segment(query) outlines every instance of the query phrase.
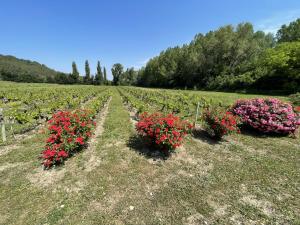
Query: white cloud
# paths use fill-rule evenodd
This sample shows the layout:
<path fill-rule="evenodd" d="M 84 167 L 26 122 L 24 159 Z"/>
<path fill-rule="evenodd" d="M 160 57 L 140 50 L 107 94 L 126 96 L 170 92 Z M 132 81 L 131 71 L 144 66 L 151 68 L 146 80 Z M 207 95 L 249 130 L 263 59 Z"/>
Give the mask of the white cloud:
<path fill-rule="evenodd" d="M 275 14 L 274 13 L 271 17 L 258 21 L 259 22 L 255 23 L 255 26 L 257 30 L 261 30 L 267 33 L 271 33 L 276 34 L 276 33 L 280 28 L 283 24 L 287 24 L 294 20 L 295 20 L 300 17 L 300 9 L 295 9 L 297 10 L 292 10 L 283 12 L 279 12 Z"/>

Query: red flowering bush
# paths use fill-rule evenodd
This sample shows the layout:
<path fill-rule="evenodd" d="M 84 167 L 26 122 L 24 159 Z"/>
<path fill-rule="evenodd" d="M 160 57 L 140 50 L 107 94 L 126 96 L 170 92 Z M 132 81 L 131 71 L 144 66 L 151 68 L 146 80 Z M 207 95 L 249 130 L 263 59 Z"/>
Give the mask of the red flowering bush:
<path fill-rule="evenodd" d="M 295 112 L 293 108 L 289 103 L 285 103 L 279 100 L 274 98 L 270 98 L 266 99 L 256 98 L 258 99 L 242 100 L 238 100 L 233 107 L 232 111 L 241 118 L 242 122 L 247 125 L 262 132 L 267 133 L 293 134 L 300 125 L 300 119 L 299 114 Z"/>
<path fill-rule="evenodd" d="M 237 117 L 231 113 L 220 107 L 211 107 L 204 110 L 202 117 L 204 123 L 204 127 L 205 129 L 211 137 L 218 139 L 222 138 L 225 135 L 232 133 L 239 132 L 239 129 L 237 125 L 238 123 Z"/>
<path fill-rule="evenodd" d="M 167 153 L 172 150 L 181 145 L 185 136 L 190 132 L 193 126 L 187 121 L 182 120 L 178 117 L 172 114 L 167 115 L 165 116 L 160 113 L 149 114 L 146 112 L 139 116 L 139 121 L 136 125 L 136 129 L 139 134 L 151 144 L 156 146 L 160 149 Z"/>
<path fill-rule="evenodd" d="M 88 139 L 92 134 L 92 130 L 96 124 L 93 120 L 93 117 L 91 112 L 87 110 L 76 110 L 75 112 L 63 111 L 58 112 L 53 115 L 51 120 L 48 121 L 49 126 L 48 128 L 50 135 L 46 142 L 45 150 L 42 152 L 43 164 L 45 168 L 62 163 L 64 160 L 83 148 L 86 144 Z"/>

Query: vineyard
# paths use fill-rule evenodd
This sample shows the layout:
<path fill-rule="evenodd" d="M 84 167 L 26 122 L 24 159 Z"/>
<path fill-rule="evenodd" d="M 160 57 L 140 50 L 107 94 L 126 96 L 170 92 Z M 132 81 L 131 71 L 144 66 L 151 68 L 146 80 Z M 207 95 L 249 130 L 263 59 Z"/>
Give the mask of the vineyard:
<path fill-rule="evenodd" d="M 230 106 L 237 100 L 241 98 L 250 98 L 261 97 L 258 95 L 248 95 L 227 93 L 192 91 L 177 91 L 158 89 L 149 89 L 126 87 L 117 88 L 125 103 L 125 104 L 129 104 L 131 107 L 139 112 L 147 111 L 150 112 L 161 111 L 167 113 L 174 113 L 178 114 L 183 117 L 194 117 L 198 103 L 203 108 L 209 105 L 220 105 L 226 107 Z M 288 98 L 281 97 L 277 97 L 281 99 L 286 100 Z"/>
<path fill-rule="evenodd" d="M 99 111 L 103 105 L 107 100 L 109 96 L 107 88 L 86 88 L 78 86 L 79 87 L 63 87 L 52 85 L 45 87 L 31 85 L 31 87 L 25 86 L 16 87 L 8 84 L 0 89 L 0 93 L 2 116 L 4 121 L 8 126 L 9 129 L 8 136 L 24 133 L 31 130 L 44 123 L 51 118 L 51 115 L 55 112 L 63 110 L 73 110 L 81 108 L 87 108 Z"/>
<path fill-rule="evenodd" d="M 300 222 L 299 187 L 300 152 L 299 131 L 300 120 L 299 105 L 285 96 L 270 96 L 216 92 L 152 89 L 122 86 L 117 87 L 103 86 L 36 84 L 17 84 L 9 82 L 0 82 L 1 135 L 0 140 L 0 224 L 296 224 Z"/>

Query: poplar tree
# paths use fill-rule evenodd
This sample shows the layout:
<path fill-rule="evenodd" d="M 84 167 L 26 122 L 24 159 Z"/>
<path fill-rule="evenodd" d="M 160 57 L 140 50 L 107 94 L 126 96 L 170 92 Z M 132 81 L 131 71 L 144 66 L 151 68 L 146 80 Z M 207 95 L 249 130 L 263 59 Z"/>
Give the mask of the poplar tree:
<path fill-rule="evenodd" d="M 76 63 L 73 61 L 72 64 L 72 74 L 70 76 L 72 84 L 73 83 L 78 83 L 79 79 L 79 74 Z"/>
<path fill-rule="evenodd" d="M 97 63 L 97 72 L 95 77 L 95 81 L 96 85 L 99 85 L 103 84 L 103 76 L 101 67 L 100 62 L 99 60 Z"/>
<path fill-rule="evenodd" d="M 89 84 L 91 80 L 90 69 L 88 60 L 86 60 L 85 63 L 85 72 L 84 83 Z"/>
<path fill-rule="evenodd" d="M 106 69 L 105 66 L 103 70 L 104 77 L 103 81 L 104 79 L 104 84 L 107 85 L 108 83 L 107 82 L 107 78 Z"/>

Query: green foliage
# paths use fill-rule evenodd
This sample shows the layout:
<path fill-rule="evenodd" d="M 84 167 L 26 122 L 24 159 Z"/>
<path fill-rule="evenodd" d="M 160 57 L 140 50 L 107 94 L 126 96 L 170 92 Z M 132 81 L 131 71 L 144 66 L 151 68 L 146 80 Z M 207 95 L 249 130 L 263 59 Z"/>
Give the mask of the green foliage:
<path fill-rule="evenodd" d="M 72 62 L 72 74 L 70 76 L 71 83 L 78 83 L 79 79 L 79 74 L 76 63 L 74 62 Z"/>
<path fill-rule="evenodd" d="M 14 128 L 16 129 L 15 133 L 22 132 L 35 127 L 39 124 L 50 118 L 51 114 L 61 110 L 72 110 L 78 108 L 86 108 L 94 111 L 95 110 L 100 109 L 99 105 L 101 102 L 102 97 L 106 95 L 108 89 L 105 87 L 88 87 L 76 85 L 72 86 L 37 84 L 19 84 L 7 82 L 0 82 L 0 107 L 3 111 L 3 116 L 8 120 L 13 123 Z"/>
<path fill-rule="evenodd" d="M 8 56 L 0 55 L 0 79 L 4 80 L 20 82 L 37 82 L 41 83 L 41 82 L 45 83 L 46 82 L 53 83 L 55 82 L 55 78 L 59 73 L 56 71 L 49 68 L 44 65 L 37 62 L 27 60 L 19 59 L 13 56 Z"/>
<path fill-rule="evenodd" d="M 124 85 L 129 86 L 135 84 L 137 80 L 137 71 L 134 70 L 134 68 L 127 68 L 127 70 L 121 74 L 120 78 L 119 79 L 120 85 Z"/>
<path fill-rule="evenodd" d="M 274 89 L 285 90 L 288 92 L 292 92 L 300 91 L 300 41 L 295 42 L 287 42 L 279 44 L 274 48 L 267 49 L 264 55 L 262 56 L 259 67 L 264 71 L 256 81 L 254 85 L 256 88 L 265 89 Z"/>
<path fill-rule="evenodd" d="M 105 66 L 103 69 L 103 81 L 106 86 L 108 83 L 107 78 L 107 74 Z"/>
<path fill-rule="evenodd" d="M 278 31 L 276 36 L 279 43 L 284 42 L 288 42 L 300 40 L 300 18 L 298 18 L 298 19 L 292 22 L 288 25 L 282 25 L 281 27 Z"/>
<path fill-rule="evenodd" d="M 104 83 L 103 80 L 103 76 L 101 67 L 100 62 L 99 60 L 97 63 L 97 72 L 95 76 L 95 83 L 96 85 L 100 85 Z"/>
<path fill-rule="evenodd" d="M 55 83 L 62 84 L 66 84 L 70 83 L 70 76 L 67 74 L 59 72 L 59 74 L 58 72 L 55 76 Z"/>
<path fill-rule="evenodd" d="M 274 45 L 274 40 L 272 36 L 261 31 L 254 32 L 253 27 L 250 23 L 243 23 L 235 27 L 230 25 L 222 27 L 215 31 L 211 31 L 204 35 L 200 34 L 196 35 L 193 41 L 189 44 L 181 47 L 169 48 L 158 56 L 151 59 L 138 75 L 138 85 L 144 86 L 165 87 L 187 87 L 191 88 L 195 86 L 202 88 L 223 89 L 226 87 L 242 85 L 252 82 L 248 72 L 252 70 L 259 57 L 265 49 Z"/>
<path fill-rule="evenodd" d="M 85 62 L 85 72 L 84 83 L 86 84 L 90 84 L 91 82 L 91 77 L 89 63 L 87 59 Z"/>
<path fill-rule="evenodd" d="M 72 73 L 68 74 L 56 71 L 36 62 L 15 58 L 17 57 L 0 55 L 0 80 L 12 81 L 16 82 L 39 83 L 47 83 L 70 84 L 82 83 L 87 84 L 96 84 L 96 85 L 109 83 L 106 78 L 106 70 L 104 67 L 104 79 L 101 69 L 100 62 L 98 62 L 97 68 L 97 72 L 95 77 L 91 75 L 89 63 L 86 59 L 85 64 L 85 77 L 82 78 L 79 73 L 75 62 L 72 63 Z"/>
<path fill-rule="evenodd" d="M 112 71 L 113 79 L 113 84 L 116 85 L 120 85 L 120 78 L 123 73 L 123 68 L 124 68 L 122 64 L 118 63 L 114 64 L 111 70 Z"/>
<path fill-rule="evenodd" d="M 293 105 L 296 106 L 300 106 L 300 92 L 298 92 L 298 93 L 290 95 L 289 98 Z"/>

